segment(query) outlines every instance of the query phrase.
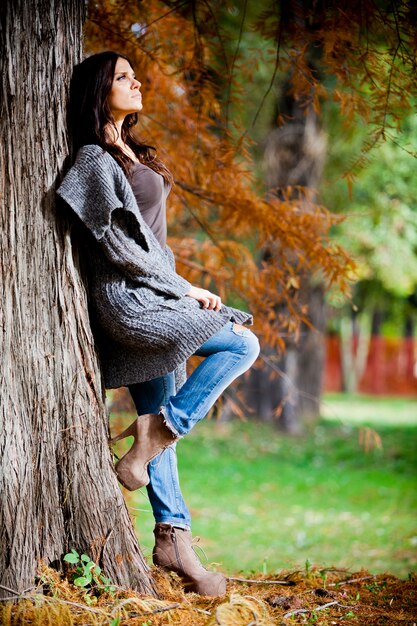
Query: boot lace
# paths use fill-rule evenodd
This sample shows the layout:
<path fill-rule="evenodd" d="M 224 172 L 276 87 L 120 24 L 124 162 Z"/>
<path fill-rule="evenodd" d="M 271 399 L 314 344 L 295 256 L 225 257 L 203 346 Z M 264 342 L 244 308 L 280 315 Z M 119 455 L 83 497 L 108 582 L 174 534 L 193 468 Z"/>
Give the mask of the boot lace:
<path fill-rule="evenodd" d="M 202 559 L 199 555 L 200 552 L 202 554 L 206 563 L 208 562 L 208 558 L 204 550 L 201 545 L 198 545 L 200 541 L 201 538 L 198 536 L 192 538 L 192 541 L 191 546 L 196 556 L 199 560 L 201 563 Z"/>

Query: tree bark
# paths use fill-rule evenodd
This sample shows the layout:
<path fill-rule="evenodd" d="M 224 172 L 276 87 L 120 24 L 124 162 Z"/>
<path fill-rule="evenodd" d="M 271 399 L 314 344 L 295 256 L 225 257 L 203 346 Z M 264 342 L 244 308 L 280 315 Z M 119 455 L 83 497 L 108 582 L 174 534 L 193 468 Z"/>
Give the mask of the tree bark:
<path fill-rule="evenodd" d="M 326 353 L 325 344 L 325 335 L 327 315 L 323 283 L 314 284 L 308 279 L 306 289 L 308 300 L 308 314 L 312 327 L 303 326 L 301 343 L 297 346 L 298 370 L 297 386 L 299 390 L 297 409 L 304 421 L 315 421 L 320 414 L 320 405 L 322 393 Z"/>
<path fill-rule="evenodd" d="M 326 316 L 323 285 L 304 273 L 300 281 L 300 301 L 308 305 L 309 317 L 312 326 L 303 325 L 300 338 L 297 343 L 289 337 L 285 342 L 285 352 L 281 355 L 277 355 L 274 350 L 264 346 L 263 352 L 267 358 L 264 366 L 253 371 L 247 394 L 249 404 L 261 420 L 274 422 L 280 430 L 294 434 L 301 433 L 304 419 L 313 420 L 319 415 L 325 354 L 324 333 Z M 291 108 L 285 111 L 290 120 L 280 128 L 272 130 L 266 141 L 265 157 L 267 187 L 278 196 L 284 188 L 300 186 L 312 189 L 317 189 L 324 161 L 326 145 L 325 137 L 319 126 L 317 117 L 312 110 L 306 112 L 302 105 L 286 95 L 285 106 Z M 300 208 L 308 202 L 300 196 Z M 264 254 L 266 263 L 270 255 L 267 249 Z M 285 86 L 283 92 L 288 93 Z"/>
<path fill-rule="evenodd" d="M 100 374 L 88 317 L 86 295 L 80 276 L 78 261 L 71 242 L 70 223 L 62 216 L 56 214 L 54 189 L 68 152 L 65 128 L 65 106 L 70 75 L 74 64 L 80 60 L 84 0 L 7 0 L 2 6 L 0 40 L 2 51 L 0 62 L 2 80 L 0 110 L 1 203 L 0 210 L 1 263 L 0 353 L 1 357 L 0 414 L 0 583 L 19 591 L 32 586 L 39 561 L 59 564 L 62 556 L 73 547 L 86 552 L 102 567 L 113 583 L 155 595 L 156 590 L 137 542 L 129 515 L 116 479 L 108 443 L 108 426 Z"/>

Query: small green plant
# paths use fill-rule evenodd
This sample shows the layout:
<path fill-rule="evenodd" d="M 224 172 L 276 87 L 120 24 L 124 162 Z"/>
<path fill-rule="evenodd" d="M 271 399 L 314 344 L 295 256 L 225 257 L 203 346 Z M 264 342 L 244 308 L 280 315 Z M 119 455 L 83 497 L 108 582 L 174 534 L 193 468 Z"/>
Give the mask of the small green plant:
<path fill-rule="evenodd" d="M 309 559 L 306 559 L 305 564 L 305 575 L 308 580 L 311 576 L 311 563 Z"/>
<path fill-rule="evenodd" d="M 64 561 L 75 566 L 75 570 L 72 575 L 72 583 L 76 586 L 82 588 L 86 591 L 84 598 L 87 604 L 91 605 L 97 602 L 97 596 L 104 592 L 114 595 L 115 589 L 110 580 L 102 574 L 101 568 L 91 560 L 89 556 L 85 554 L 80 555 L 74 548 L 72 551 L 64 556 Z M 118 626 L 117 622 L 115 624 L 111 626 Z"/>
<path fill-rule="evenodd" d="M 323 582 L 323 587 L 326 588 L 327 579 L 328 575 L 326 570 L 321 570 L 319 573 L 319 575 L 321 578 Z"/>
<path fill-rule="evenodd" d="M 342 618 L 342 619 L 354 617 L 355 616 L 354 612 L 350 611 L 349 612 L 345 614 Z"/>
<path fill-rule="evenodd" d="M 366 589 L 372 593 L 378 593 L 386 587 L 386 583 L 384 582 L 379 582 L 381 583 L 375 582 L 371 582 L 373 583 L 365 584 L 364 586 Z"/>

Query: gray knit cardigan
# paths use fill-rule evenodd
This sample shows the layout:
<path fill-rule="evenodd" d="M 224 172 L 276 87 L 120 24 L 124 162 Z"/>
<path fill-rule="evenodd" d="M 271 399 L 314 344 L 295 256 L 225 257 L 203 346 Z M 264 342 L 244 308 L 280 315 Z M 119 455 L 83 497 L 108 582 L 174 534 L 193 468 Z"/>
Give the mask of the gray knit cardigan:
<path fill-rule="evenodd" d="M 253 323 L 250 314 L 223 305 L 219 312 L 203 309 L 197 300 L 186 296 L 192 284 L 176 273 L 173 254 L 168 246 L 163 250 L 142 217 L 131 187 L 123 171 L 110 154 L 97 145 L 86 145 L 79 150 L 75 163 L 66 175 L 57 192 L 78 216 L 91 234 L 88 250 L 89 284 L 89 296 L 98 348 L 106 387 L 113 388 L 150 380 L 175 370 L 184 372 L 186 359 L 230 320 L 240 323 Z"/>

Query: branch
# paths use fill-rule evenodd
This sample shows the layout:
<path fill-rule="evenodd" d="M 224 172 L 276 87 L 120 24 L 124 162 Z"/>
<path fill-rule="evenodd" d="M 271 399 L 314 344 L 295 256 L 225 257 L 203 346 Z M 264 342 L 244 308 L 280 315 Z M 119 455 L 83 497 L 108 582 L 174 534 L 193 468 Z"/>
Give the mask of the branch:
<path fill-rule="evenodd" d="M 195 611 L 206 615 L 211 615 L 211 612 L 206 610 L 195 607 L 190 607 L 191 608 Z M 183 608 L 185 607 L 181 607 L 179 608 Z M 188 608 L 184 610 L 186 610 L 189 608 L 187 607 Z"/>
<path fill-rule="evenodd" d="M 178 262 L 192 269 L 195 269 L 201 272 L 201 274 L 209 274 L 209 271 L 202 265 L 198 263 L 191 261 L 180 256 L 178 256 L 177 259 Z"/>
<path fill-rule="evenodd" d="M 261 102 L 259 106 L 252 122 L 251 127 L 252 128 L 254 127 L 260 113 L 262 109 L 266 99 L 273 87 L 278 70 L 279 62 L 280 58 L 281 40 L 283 30 L 282 23 L 282 16 L 280 16 L 279 27 L 278 26 L 277 49 L 276 54 L 275 65 L 273 73 L 271 78 L 270 83 L 262 98 Z M 247 131 L 243 134 L 246 135 Z"/>
<path fill-rule="evenodd" d="M 20 592 L 16 591 L 17 590 L 12 589 L 0 584 L 0 589 L 1 589 L 5 591 L 9 592 L 14 595 L 16 596 L 20 596 L 21 595 Z"/>
<path fill-rule="evenodd" d="M 205 200 L 213 203 L 213 200 L 209 196 L 209 194 L 205 194 L 202 190 L 192 186 L 182 181 L 175 180 L 175 184 L 184 190 L 196 196 Z M 188 205 L 187 209 L 203 231 L 205 232 L 215 246 L 224 254 L 224 250 L 220 243 L 216 240 L 207 227 L 192 210 Z"/>
<path fill-rule="evenodd" d="M 229 75 L 227 95 L 226 102 L 226 109 L 225 122 L 226 128 L 228 127 L 229 117 L 229 110 L 231 90 L 232 86 L 233 74 L 234 67 L 236 62 L 242 39 L 244 25 L 246 17 L 248 0 L 244 0 L 243 14 L 242 17 L 238 39 L 230 70 Z"/>
<path fill-rule="evenodd" d="M 259 358 L 274 371 L 280 375 L 288 384 L 292 388 L 301 396 L 311 400 L 319 401 L 319 398 L 301 390 L 296 385 L 286 373 L 272 362 L 270 359 L 261 352 Z M 284 334 L 280 334 L 277 336 L 287 336 Z"/>
<path fill-rule="evenodd" d="M 62 602 L 62 603 L 80 608 L 87 611 L 99 614 L 103 616 L 110 615 L 104 611 L 90 607 L 89 606 L 73 602 L 59 598 L 49 598 L 40 594 L 36 594 L 35 598 L 41 598 L 46 601 Z M 29 596 L 24 596 L 27 598 Z"/>
<path fill-rule="evenodd" d="M 328 583 L 327 587 L 328 586 L 338 586 L 346 584 L 352 584 L 357 582 L 361 582 L 365 580 L 372 579 L 376 578 L 375 577 L 374 575 L 370 575 L 354 579 L 350 579 L 345 581 L 333 583 Z"/>
<path fill-rule="evenodd" d="M 296 583 L 293 581 L 268 580 L 245 579 L 241 578 L 229 577 L 228 580 L 238 582 L 256 584 L 273 584 L 287 586 L 294 586 Z"/>
<path fill-rule="evenodd" d="M 188 0 L 182 0 L 184 1 L 177 4 L 172 8 L 165 13 L 164 13 L 150 22 L 146 23 L 147 28 L 160 21 L 166 17 L 174 12 L 178 11 L 182 8 L 187 6 L 188 4 Z"/>
<path fill-rule="evenodd" d="M 161 607 L 149 612 L 138 614 L 135 616 L 140 617 L 160 613 L 172 610 L 180 607 L 180 603 L 176 603 L 167 607 Z"/>
<path fill-rule="evenodd" d="M 285 620 L 285 618 L 291 617 L 298 614 L 317 612 L 327 608 L 331 606 L 335 606 L 336 605 L 341 606 L 338 601 L 333 601 L 322 605 L 321 605 L 312 609 L 299 609 L 291 611 L 287 613 L 283 616 Z M 346 608 L 354 608 L 352 607 L 343 607 Z"/>
<path fill-rule="evenodd" d="M 227 73 L 229 73 L 229 68 L 226 50 L 224 44 L 222 37 L 220 33 L 219 24 L 216 15 L 211 6 L 209 0 L 204 0 L 204 3 L 207 7 L 212 17 L 215 28 L 216 33 L 220 46 L 223 58 L 225 68 Z"/>
<path fill-rule="evenodd" d="M 395 63 L 396 57 L 400 48 L 401 44 L 401 39 L 397 45 L 394 52 L 390 69 L 386 97 L 385 101 L 384 114 L 382 126 L 382 132 L 385 139 L 385 130 L 387 117 L 388 113 L 389 101 L 391 93 L 392 83 L 392 79 Z"/>

